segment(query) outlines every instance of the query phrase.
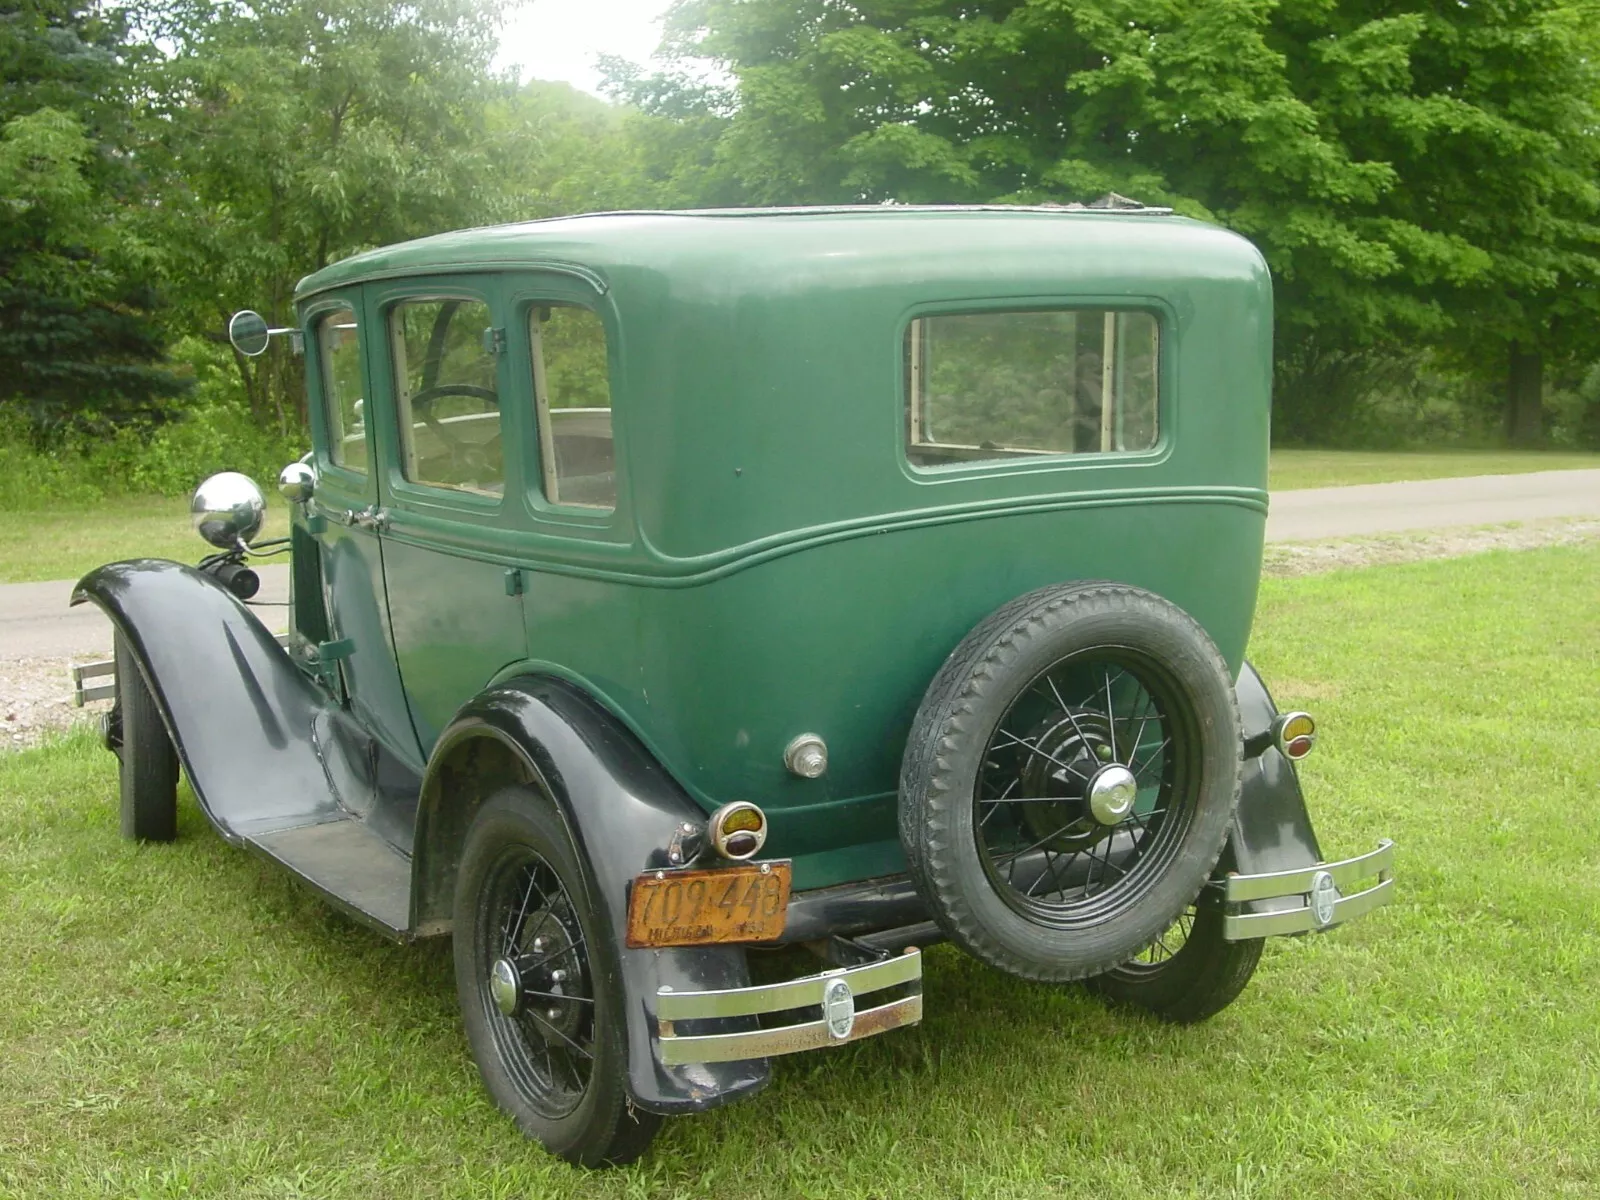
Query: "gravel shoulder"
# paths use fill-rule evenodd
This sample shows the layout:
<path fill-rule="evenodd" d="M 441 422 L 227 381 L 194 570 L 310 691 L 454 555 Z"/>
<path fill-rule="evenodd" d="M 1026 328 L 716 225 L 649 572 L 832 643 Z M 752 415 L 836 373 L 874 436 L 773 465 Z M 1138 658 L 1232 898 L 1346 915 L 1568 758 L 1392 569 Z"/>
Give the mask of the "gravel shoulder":
<path fill-rule="evenodd" d="M 0 662 L 0 752 L 29 747 L 80 722 L 93 721 L 110 708 L 110 701 L 93 701 L 83 708 L 74 707 L 69 669 L 72 658 L 44 657 L 9 658 Z"/>
<path fill-rule="evenodd" d="M 1337 570 L 1464 556 L 1498 550 L 1523 550 L 1600 541 L 1600 518 L 1580 517 L 1439 530 L 1268 544 L 1264 553 L 1263 574 L 1273 577 L 1291 577 Z"/>
<path fill-rule="evenodd" d="M 1488 526 L 1290 543 L 1272 543 L 1266 546 L 1263 573 L 1270 577 L 1293 577 L 1339 570 L 1472 555 L 1501 550 L 1513 551 L 1600 541 L 1600 518 L 1585 517 Z M 30 747 L 80 722 L 94 720 L 110 707 L 108 702 L 91 702 L 84 710 L 73 707 L 69 669 L 71 656 L 0 656 L 0 751 Z"/>

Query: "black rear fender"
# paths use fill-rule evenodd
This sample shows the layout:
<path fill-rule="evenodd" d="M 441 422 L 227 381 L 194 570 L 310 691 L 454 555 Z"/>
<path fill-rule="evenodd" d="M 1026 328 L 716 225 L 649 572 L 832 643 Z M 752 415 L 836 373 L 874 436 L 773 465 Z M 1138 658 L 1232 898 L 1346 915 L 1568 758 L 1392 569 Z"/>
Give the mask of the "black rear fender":
<path fill-rule="evenodd" d="M 575 686 L 549 677 L 521 677 L 483 693 L 468 704 L 440 737 L 429 765 L 419 806 L 413 886 L 413 925 L 421 932 L 441 932 L 448 921 L 464 835 L 481 803 L 508 782 L 531 785 L 550 797 L 560 809 L 589 877 L 586 881 L 618 955 L 627 1005 L 630 1094 L 639 1107 L 664 1114 L 699 1111 L 751 1094 L 769 1081 L 767 1060 L 666 1067 L 656 1055 L 654 999 L 660 986 L 689 991 L 749 986 L 745 951 L 736 947 L 695 947 L 658 950 L 630 949 L 623 946 L 629 885 L 641 871 L 668 866 L 668 847 L 680 823 L 704 821 L 705 815 L 623 724 Z"/>
<path fill-rule="evenodd" d="M 1254 667 L 1247 662 L 1241 670 L 1236 689 L 1245 744 L 1268 742 L 1265 749 L 1243 762 L 1241 796 L 1221 866 L 1248 876 L 1310 867 L 1323 861 L 1320 848 L 1293 765 L 1270 741 L 1270 729 L 1278 711 L 1267 689 Z"/>

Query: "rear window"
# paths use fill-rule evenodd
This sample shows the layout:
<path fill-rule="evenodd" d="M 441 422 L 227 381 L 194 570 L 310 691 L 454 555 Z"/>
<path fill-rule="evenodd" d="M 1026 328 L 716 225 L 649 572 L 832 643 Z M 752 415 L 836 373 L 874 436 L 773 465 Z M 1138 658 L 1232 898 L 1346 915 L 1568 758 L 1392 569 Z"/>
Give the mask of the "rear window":
<path fill-rule="evenodd" d="M 909 458 L 922 467 L 1033 456 L 1150 451 L 1158 436 L 1159 325 L 1153 313 L 1137 310 L 1074 309 L 938 315 L 912 320 L 906 340 Z"/>

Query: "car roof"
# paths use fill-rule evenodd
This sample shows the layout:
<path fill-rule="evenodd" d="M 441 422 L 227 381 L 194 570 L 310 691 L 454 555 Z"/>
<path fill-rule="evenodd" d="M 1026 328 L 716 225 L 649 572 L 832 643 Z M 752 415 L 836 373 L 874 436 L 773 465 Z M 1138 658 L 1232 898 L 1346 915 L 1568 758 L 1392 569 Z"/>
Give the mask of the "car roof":
<path fill-rule="evenodd" d="M 786 268 L 851 267 L 868 272 L 910 262 L 929 277 L 971 278 L 988 274 L 1002 261 L 1094 247 L 1098 257 L 1153 251 L 1163 259 L 1192 246 L 1199 273 L 1236 274 L 1245 258 L 1253 271 L 1261 259 L 1249 242 L 1217 227 L 1152 208 L 1065 206 L 938 206 L 876 205 L 591 213 L 455 231 L 371 250 L 335 263 L 303 279 L 296 288 L 297 300 L 325 290 L 374 280 L 453 271 L 548 269 L 581 276 L 603 293 L 613 271 L 635 269 L 668 275 L 739 277 L 741 290 L 783 289 Z"/>

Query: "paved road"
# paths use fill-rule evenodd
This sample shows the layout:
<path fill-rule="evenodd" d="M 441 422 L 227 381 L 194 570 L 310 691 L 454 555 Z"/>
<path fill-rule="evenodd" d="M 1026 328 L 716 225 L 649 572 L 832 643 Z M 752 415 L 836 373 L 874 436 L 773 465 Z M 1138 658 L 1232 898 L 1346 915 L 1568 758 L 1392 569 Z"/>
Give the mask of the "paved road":
<path fill-rule="evenodd" d="M 93 603 L 71 608 L 67 606 L 75 581 L 46 582 L 0 585 L 0 665 L 9 660 L 26 657 L 86 657 L 108 652 L 111 645 L 110 623 Z M 258 567 L 263 587 L 254 602 L 270 605 L 257 610 L 269 626 L 277 631 L 285 627 L 288 592 L 288 567 L 280 563 Z"/>
<path fill-rule="evenodd" d="M 1267 535 L 1269 542 L 1303 541 L 1411 530 L 1498 524 L 1556 518 L 1600 515 L 1600 469 L 1470 477 L 1281 492 L 1272 496 Z"/>
<path fill-rule="evenodd" d="M 1600 470 L 1581 470 L 1368 485 L 1284 492 L 1274 495 L 1267 536 L 1270 542 L 1301 541 L 1418 529 L 1483 525 L 1551 518 L 1600 515 Z M 64 657 L 100 653 L 110 649 L 110 631 L 104 617 L 92 606 L 68 609 L 71 581 L 0 585 L 0 662 L 25 657 Z M 258 600 L 281 606 L 261 609 L 271 627 L 282 629 L 288 588 L 287 567 L 276 563 L 260 568 L 264 586 Z"/>

